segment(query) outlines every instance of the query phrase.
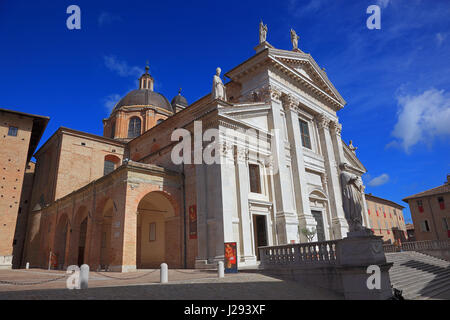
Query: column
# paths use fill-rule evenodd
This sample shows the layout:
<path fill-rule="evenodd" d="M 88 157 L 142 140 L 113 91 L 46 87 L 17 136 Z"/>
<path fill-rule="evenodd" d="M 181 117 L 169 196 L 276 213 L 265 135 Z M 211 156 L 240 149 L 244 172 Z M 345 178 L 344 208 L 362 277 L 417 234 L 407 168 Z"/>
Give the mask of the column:
<path fill-rule="evenodd" d="M 303 148 L 301 138 L 299 121 L 297 109 L 299 102 L 289 95 L 285 95 L 283 98 L 283 107 L 285 111 L 288 135 L 291 149 L 292 169 L 295 199 L 299 223 L 299 230 L 306 228 L 310 230 L 317 227 L 317 223 L 311 213 L 305 168 L 304 163 Z M 306 242 L 309 240 L 300 231 L 300 236 L 301 242 Z M 317 242 L 317 234 L 313 240 Z"/>
<path fill-rule="evenodd" d="M 239 213 L 241 239 L 242 243 L 241 244 L 242 252 L 241 261 L 245 263 L 256 261 L 256 257 L 253 253 L 252 240 L 251 219 L 249 209 L 248 196 L 249 188 L 248 157 L 248 149 L 244 148 L 236 148 L 236 157 L 237 163 L 236 165 L 238 181 L 238 189 Z"/>
<path fill-rule="evenodd" d="M 293 191 L 291 188 L 290 177 L 287 166 L 285 142 L 283 138 L 283 134 L 284 126 L 281 114 L 282 110 L 281 100 L 281 93 L 275 90 L 271 90 L 272 120 L 273 134 L 271 146 L 274 163 L 274 173 L 273 177 L 274 181 L 275 201 L 277 210 L 275 214 L 276 218 L 276 225 L 278 240 L 279 244 L 286 244 L 299 241 L 298 234 L 298 218 L 293 207 Z"/>
<path fill-rule="evenodd" d="M 335 156 L 330 130 L 330 120 L 324 114 L 319 114 L 316 119 L 319 130 L 319 135 L 325 161 L 325 166 L 328 177 L 328 188 L 329 192 L 330 208 L 332 219 L 331 224 L 332 222 L 333 239 L 340 239 L 346 237 L 348 230 L 348 226 L 343 209 L 339 175 L 338 166 Z"/>

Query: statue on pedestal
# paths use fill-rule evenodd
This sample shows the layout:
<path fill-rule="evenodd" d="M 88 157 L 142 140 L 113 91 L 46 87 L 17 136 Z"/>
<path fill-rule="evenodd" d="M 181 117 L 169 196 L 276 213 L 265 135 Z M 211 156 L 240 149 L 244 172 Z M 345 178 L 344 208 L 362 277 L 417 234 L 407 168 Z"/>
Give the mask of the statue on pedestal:
<path fill-rule="evenodd" d="M 349 172 L 348 169 L 348 165 L 345 163 L 341 165 L 341 173 L 340 178 L 341 182 L 343 207 L 346 219 L 349 225 L 350 232 L 356 232 L 367 231 L 362 225 L 363 198 L 362 194 L 363 190 L 363 186 L 362 181 L 360 177 Z"/>
<path fill-rule="evenodd" d="M 259 28 L 259 43 L 262 44 L 260 43 L 266 42 L 267 33 L 268 29 L 267 25 L 264 25 L 262 21 L 263 20 L 261 20 Z"/>
<path fill-rule="evenodd" d="M 214 75 L 213 80 L 212 97 L 215 101 L 215 99 L 219 99 L 225 101 L 226 101 L 226 92 L 225 87 L 220 77 L 221 72 L 221 68 L 219 66 L 216 70 L 216 75 Z"/>
<path fill-rule="evenodd" d="M 291 28 L 290 32 L 292 44 L 293 46 L 293 50 L 298 50 L 298 43 L 299 37 L 293 29 Z"/>

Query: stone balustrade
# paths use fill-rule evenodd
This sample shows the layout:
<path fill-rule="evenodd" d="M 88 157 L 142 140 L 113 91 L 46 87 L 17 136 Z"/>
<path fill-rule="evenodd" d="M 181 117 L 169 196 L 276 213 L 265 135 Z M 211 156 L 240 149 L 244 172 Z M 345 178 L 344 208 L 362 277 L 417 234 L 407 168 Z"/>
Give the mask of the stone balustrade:
<path fill-rule="evenodd" d="M 279 267 L 283 266 L 306 265 L 332 265 L 336 264 L 337 258 L 336 250 L 337 240 L 333 241 L 316 242 L 306 243 L 301 243 L 286 245 L 261 247 L 259 248 L 261 263 L 262 266 L 274 266 Z"/>
<path fill-rule="evenodd" d="M 401 251 L 416 251 L 439 250 L 450 250 L 450 239 L 446 240 L 429 240 L 425 241 L 405 242 L 401 244 Z M 393 244 L 383 245 L 384 252 L 387 253 L 397 252 L 400 251 L 400 246 Z"/>
<path fill-rule="evenodd" d="M 365 236 L 357 235 L 338 240 L 273 246 L 259 247 L 260 259 L 260 267 L 263 272 L 273 275 L 307 283 L 343 294 L 346 299 L 359 299 L 382 300 L 392 298 L 392 290 L 388 271 L 393 263 L 387 263 L 382 246 L 382 238 L 373 235 Z M 369 274 L 368 270 L 375 265 L 379 267 L 380 283 L 380 288 L 370 288 L 367 284 Z"/>

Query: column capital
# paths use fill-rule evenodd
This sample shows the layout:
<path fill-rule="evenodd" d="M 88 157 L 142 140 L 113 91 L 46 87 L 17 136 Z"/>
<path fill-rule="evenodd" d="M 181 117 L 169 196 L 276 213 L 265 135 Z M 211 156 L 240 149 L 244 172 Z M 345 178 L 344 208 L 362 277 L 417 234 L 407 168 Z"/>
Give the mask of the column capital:
<path fill-rule="evenodd" d="M 262 98 L 262 100 L 269 102 L 272 100 L 277 102 L 281 102 L 281 99 L 282 93 L 280 89 L 272 85 L 265 85 L 260 91 L 260 95 Z"/>
<path fill-rule="evenodd" d="M 330 125 L 331 120 L 326 116 L 324 114 L 320 114 L 315 117 L 315 119 L 316 121 L 319 129 L 326 130 L 328 130 Z"/>
<path fill-rule="evenodd" d="M 233 145 L 230 142 L 222 141 L 220 142 L 219 143 L 219 150 L 221 157 L 227 158 L 231 158 L 232 156 Z"/>
<path fill-rule="evenodd" d="M 337 121 L 331 121 L 330 126 L 333 131 L 337 136 L 341 136 L 342 126 L 342 124 Z"/>
<path fill-rule="evenodd" d="M 285 110 L 292 110 L 297 111 L 299 103 L 299 101 L 290 94 L 288 94 L 282 93 L 281 98 L 282 103 Z"/>
<path fill-rule="evenodd" d="M 239 163 L 247 164 L 249 157 L 249 149 L 245 147 L 242 147 L 236 146 L 235 157 L 236 161 Z"/>

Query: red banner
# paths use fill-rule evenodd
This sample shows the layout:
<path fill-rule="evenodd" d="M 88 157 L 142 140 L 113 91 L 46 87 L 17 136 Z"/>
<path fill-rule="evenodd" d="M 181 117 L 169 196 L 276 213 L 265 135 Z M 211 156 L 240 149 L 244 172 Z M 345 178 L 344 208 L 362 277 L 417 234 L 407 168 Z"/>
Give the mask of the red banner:
<path fill-rule="evenodd" d="M 189 239 L 197 239 L 197 210 L 196 205 L 191 205 L 189 208 Z"/>
<path fill-rule="evenodd" d="M 224 254 L 225 273 L 236 273 L 238 272 L 237 265 L 238 267 L 237 259 L 237 255 L 236 242 L 229 242 L 224 244 L 224 248 L 225 250 Z"/>

